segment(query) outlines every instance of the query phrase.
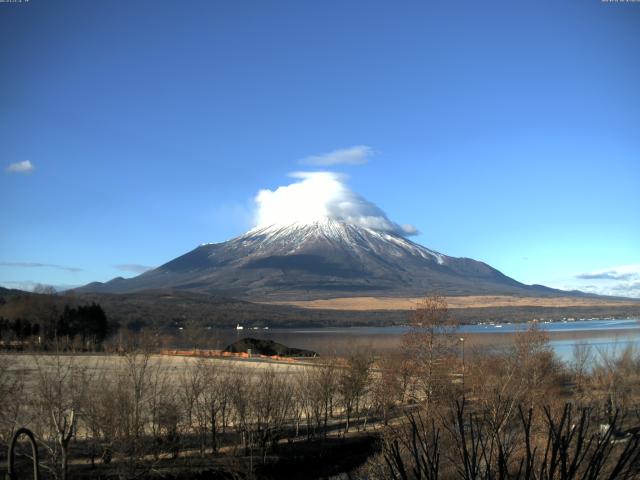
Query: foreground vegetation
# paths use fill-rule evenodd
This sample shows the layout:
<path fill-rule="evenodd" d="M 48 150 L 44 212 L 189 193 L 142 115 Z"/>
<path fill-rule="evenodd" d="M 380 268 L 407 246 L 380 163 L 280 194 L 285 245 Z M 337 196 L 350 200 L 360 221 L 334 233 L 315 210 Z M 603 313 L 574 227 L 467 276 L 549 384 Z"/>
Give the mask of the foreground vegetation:
<path fill-rule="evenodd" d="M 414 325 L 397 354 L 376 358 L 370 351 L 354 351 L 342 358 L 325 358 L 288 365 L 218 359 L 162 357 L 154 353 L 154 338 L 140 338 L 135 350 L 122 351 L 119 355 L 84 355 L 37 353 L 0 355 L 0 462 L 6 462 L 6 448 L 16 430 L 24 425 L 35 433 L 41 457 L 42 474 L 48 478 L 323 478 L 349 471 L 350 478 L 449 479 L 512 478 L 632 478 L 640 473 L 640 355 L 631 347 L 619 352 L 599 351 L 582 344 L 576 347 L 572 364 L 562 364 L 554 357 L 545 334 L 534 327 L 518 335 L 513 345 L 499 351 L 466 352 L 443 300 L 436 297 L 426 299 L 411 316 Z M 18 444 L 23 470 L 27 470 L 28 448 Z"/>

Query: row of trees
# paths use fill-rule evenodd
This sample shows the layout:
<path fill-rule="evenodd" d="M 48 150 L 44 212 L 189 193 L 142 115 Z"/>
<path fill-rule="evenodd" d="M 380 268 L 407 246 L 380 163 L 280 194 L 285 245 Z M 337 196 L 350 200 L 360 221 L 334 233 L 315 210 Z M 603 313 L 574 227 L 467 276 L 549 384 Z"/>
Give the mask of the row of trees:
<path fill-rule="evenodd" d="M 594 421 L 592 409 L 585 407 L 576 408 L 569 402 L 559 409 L 548 406 L 524 408 L 519 405 L 516 411 L 497 424 L 492 416 L 469 408 L 463 399 L 439 411 L 410 413 L 401 427 L 386 436 L 383 453 L 384 463 L 379 463 L 377 473 L 382 478 L 435 480 L 445 478 L 455 478 L 464 480 L 489 479 L 518 479 L 527 480 L 614 479 L 637 478 L 640 466 L 640 436 L 630 434 L 620 436 L 619 431 L 621 421 L 617 416 L 609 423 L 602 425 Z"/>
<path fill-rule="evenodd" d="M 49 344 L 63 339 L 71 345 L 76 344 L 83 349 L 93 349 L 100 345 L 107 337 L 117 329 L 117 325 L 110 324 L 103 309 L 100 305 L 94 303 L 73 307 L 66 304 L 60 313 L 43 316 L 35 315 L 27 317 L 18 317 L 12 320 L 7 318 L 0 317 L 0 340 L 6 343 L 11 342 L 24 342 L 31 341 L 42 344 Z"/>
<path fill-rule="evenodd" d="M 312 368 L 291 366 L 284 371 L 271 368 L 228 368 L 226 363 L 204 359 L 180 359 L 178 363 L 146 352 L 90 360 L 86 357 L 47 355 L 21 356 L 28 365 L 12 366 L 9 357 L 0 357 L 0 444 L 0 456 L 16 428 L 26 425 L 34 431 L 45 451 L 44 464 L 54 478 L 65 478 L 70 458 L 81 458 L 97 467 L 129 479 L 144 474 L 166 455 L 176 458 L 185 452 L 207 458 L 223 449 L 239 456 L 251 455 L 265 462 L 269 452 L 276 451 L 283 440 L 324 438 L 330 430 L 344 431 L 366 428 L 368 420 L 382 410 L 382 403 L 397 403 L 381 391 L 381 378 L 372 372 L 372 359 L 362 352 L 344 360 L 332 359 Z"/>
<path fill-rule="evenodd" d="M 369 465 L 368 478 L 423 479 L 453 478 L 464 479 L 530 479 L 637 478 L 640 473 L 640 353 L 630 345 L 620 351 L 595 349 L 584 344 L 577 344 L 571 363 L 559 364 L 550 353 L 541 333 L 535 330 L 520 335 L 513 346 L 505 351 L 475 358 L 467 372 L 467 389 L 459 395 L 449 394 L 433 399 L 430 404 L 414 411 L 407 411 L 399 424 L 385 430 L 383 452 L 377 460 Z"/>
<path fill-rule="evenodd" d="M 476 352 L 466 366 L 455 361 L 452 351 L 465 340 L 454 335 L 455 330 L 442 299 L 437 297 L 423 300 L 413 317 L 417 328 L 406 338 L 406 345 L 418 365 L 419 407 L 405 411 L 403 419 L 385 429 L 382 455 L 370 462 L 363 476 L 367 478 L 420 479 L 534 479 L 637 478 L 640 474 L 640 355 L 631 345 L 621 351 L 596 349 L 586 344 L 576 344 L 572 362 L 563 365 L 555 356 L 549 345 L 548 336 L 534 325 L 515 336 L 513 343 L 505 348 Z M 451 381 L 457 375 L 461 382 Z"/>

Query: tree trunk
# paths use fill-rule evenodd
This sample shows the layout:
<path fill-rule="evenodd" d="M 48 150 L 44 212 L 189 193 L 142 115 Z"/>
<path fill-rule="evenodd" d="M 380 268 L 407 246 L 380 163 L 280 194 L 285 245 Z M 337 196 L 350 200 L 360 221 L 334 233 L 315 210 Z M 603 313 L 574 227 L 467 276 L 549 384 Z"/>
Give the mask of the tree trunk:
<path fill-rule="evenodd" d="M 215 454 L 217 451 L 217 432 L 216 415 L 214 410 L 213 408 L 211 413 L 212 423 L 212 452 Z"/>
<path fill-rule="evenodd" d="M 226 401 L 224 401 L 222 405 L 221 412 L 222 429 L 222 433 L 225 433 L 226 431 L 226 426 L 227 422 L 226 417 Z"/>
<path fill-rule="evenodd" d="M 61 445 L 61 468 L 62 480 L 67 480 L 67 476 L 68 458 L 67 446 L 65 445 Z"/>
<path fill-rule="evenodd" d="M 324 435 L 325 439 L 327 435 L 328 414 L 328 406 L 329 405 L 325 404 L 324 419 Z"/>

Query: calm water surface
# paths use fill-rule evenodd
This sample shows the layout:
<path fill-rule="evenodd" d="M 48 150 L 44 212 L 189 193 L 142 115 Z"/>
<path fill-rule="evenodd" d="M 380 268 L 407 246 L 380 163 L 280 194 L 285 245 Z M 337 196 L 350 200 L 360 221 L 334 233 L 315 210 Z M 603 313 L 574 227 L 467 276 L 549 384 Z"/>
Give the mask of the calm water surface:
<path fill-rule="evenodd" d="M 400 347 L 402 343 L 402 336 L 410 329 L 403 325 L 390 327 L 350 327 L 328 328 L 272 329 L 221 330 L 216 333 L 224 345 L 245 337 L 251 337 L 269 339 L 289 346 L 314 350 L 322 354 L 336 353 L 341 354 L 354 349 L 363 349 L 383 352 Z M 539 321 L 538 326 L 543 330 L 549 333 L 551 345 L 560 358 L 567 360 L 571 359 L 574 346 L 579 343 L 585 343 L 593 346 L 594 350 L 613 352 L 622 350 L 628 345 L 634 345 L 640 348 L 640 318 L 635 318 L 617 320 L 595 319 L 544 323 Z M 465 339 L 466 347 L 470 354 L 476 349 L 506 346 L 513 340 L 513 334 L 527 329 L 530 324 L 512 323 L 462 325 L 456 332 Z"/>

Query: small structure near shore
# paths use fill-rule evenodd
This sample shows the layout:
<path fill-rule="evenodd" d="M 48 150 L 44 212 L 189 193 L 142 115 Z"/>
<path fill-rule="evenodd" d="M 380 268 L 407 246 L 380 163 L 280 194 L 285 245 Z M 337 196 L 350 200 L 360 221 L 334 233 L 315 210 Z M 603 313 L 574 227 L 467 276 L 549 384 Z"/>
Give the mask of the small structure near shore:
<path fill-rule="evenodd" d="M 233 353 L 249 353 L 255 355 L 287 357 L 315 357 L 319 355 L 314 351 L 289 347 L 271 340 L 248 338 L 244 338 L 227 346 L 223 351 Z"/>

